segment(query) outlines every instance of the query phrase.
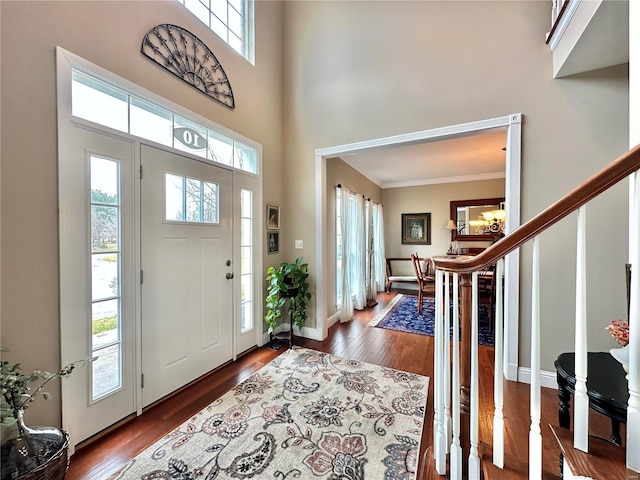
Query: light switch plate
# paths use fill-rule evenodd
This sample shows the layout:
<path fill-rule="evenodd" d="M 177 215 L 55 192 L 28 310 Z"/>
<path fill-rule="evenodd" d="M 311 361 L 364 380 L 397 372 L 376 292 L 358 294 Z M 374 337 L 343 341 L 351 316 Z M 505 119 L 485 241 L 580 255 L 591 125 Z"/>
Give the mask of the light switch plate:
<path fill-rule="evenodd" d="M 302 249 L 303 247 L 303 240 L 295 240 L 295 245 L 294 245 L 296 249 Z"/>

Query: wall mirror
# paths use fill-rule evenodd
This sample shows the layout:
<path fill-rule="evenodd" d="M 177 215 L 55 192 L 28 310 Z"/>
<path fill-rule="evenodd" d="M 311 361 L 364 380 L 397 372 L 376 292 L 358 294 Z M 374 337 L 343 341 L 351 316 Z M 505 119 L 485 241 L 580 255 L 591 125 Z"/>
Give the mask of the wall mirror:
<path fill-rule="evenodd" d="M 501 197 L 498 198 L 492 198 L 450 201 L 450 217 L 453 221 L 455 228 L 451 227 L 451 241 L 490 241 L 503 235 L 506 221 L 505 198 Z"/>

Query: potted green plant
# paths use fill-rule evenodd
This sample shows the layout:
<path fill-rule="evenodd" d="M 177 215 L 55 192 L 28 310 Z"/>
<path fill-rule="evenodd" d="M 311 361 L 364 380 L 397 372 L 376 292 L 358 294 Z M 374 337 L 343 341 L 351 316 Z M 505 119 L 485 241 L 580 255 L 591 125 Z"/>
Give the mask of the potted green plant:
<path fill-rule="evenodd" d="M 309 290 L 308 273 L 308 263 L 302 263 L 302 257 L 298 257 L 294 263 L 283 262 L 277 267 L 268 267 L 266 279 L 268 283 L 265 302 L 267 310 L 265 321 L 269 327 L 268 332 L 272 334 L 285 310 L 287 301 L 289 302 L 286 310 L 292 322 L 300 329 L 306 321 L 311 294 Z"/>

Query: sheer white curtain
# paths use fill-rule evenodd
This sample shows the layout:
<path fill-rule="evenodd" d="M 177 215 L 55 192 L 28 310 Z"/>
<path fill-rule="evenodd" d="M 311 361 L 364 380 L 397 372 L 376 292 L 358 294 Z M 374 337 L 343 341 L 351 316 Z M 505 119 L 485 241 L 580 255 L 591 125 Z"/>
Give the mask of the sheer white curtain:
<path fill-rule="evenodd" d="M 380 292 L 385 290 L 386 284 L 385 246 L 384 239 L 384 229 L 383 206 L 379 204 L 373 206 L 373 250 L 372 273 L 372 283 L 375 287 L 376 292 Z"/>
<path fill-rule="evenodd" d="M 364 197 L 361 195 L 356 195 L 355 204 L 352 221 L 349 226 L 352 230 L 353 235 L 350 235 L 352 244 L 353 263 L 351 272 L 352 284 L 351 286 L 354 297 L 353 305 L 355 309 L 359 310 L 363 309 L 366 305 L 366 253 L 365 212 Z"/>
<path fill-rule="evenodd" d="M 353 317 L 354 310 L 364 309 L 367 305 L 367 300 L 375 299 L 376 291 L 385 289 L 386 274 L 384 264 L 384 243 L 383 226 L 380 205 L 374 205 L 368 200 L 366 204 L 363 196 L 351 192 L 348 188 L 336 186 L 336 197 L 340 199 L 340 215 L 339 235 L 341 239 L 337 245 L 337 255 L 341 251 L 338 273 L 342 275 L 335 279 L 341 287 L 341 302 L 339 306 L 340 322 L 347 322 Z"/>
<path fill-rule="evenodd" d="M 368 199 L 365 204 L 366 220 L 366 253 L 367 257 L 366 262 L 366 292 L 367 306 L 369 307 L 376 304 L 376 290 L 374 277 L 375 273 L 374 255 L 373 230 L 373 218 L 375 205 Z"/>
<path fill-rule="evenodd" d="M 336 187 L 337 193 L 340 197 L 340 225 L 342 236 L 342 254 L 341 263 L 342 279 L 336 279 L 342 282 L 342 299 L 340 309 L 340 322 L 345 322 L 351 320 L 354 310 L 352 301 L 350 275 L 351 239 L 352 230 L 349 226 L 351 222 L 351 201 L 350 196 L 351 192 L 346 188 Z"/>

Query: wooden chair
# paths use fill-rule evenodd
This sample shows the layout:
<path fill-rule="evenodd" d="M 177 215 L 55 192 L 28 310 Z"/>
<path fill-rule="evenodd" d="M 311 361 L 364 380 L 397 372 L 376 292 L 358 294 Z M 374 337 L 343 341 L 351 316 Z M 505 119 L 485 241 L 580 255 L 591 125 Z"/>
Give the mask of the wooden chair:
<path fill-rule="evenodd" d="M 418 303 L 417 310 L 420 314 L 422 306 L 422 301 L 425 295 L 429 295 L 433 296 L 435 292 L 435 271 L 432 259 L 428 258 L 421 260 L 417 254 L 411 254 L 411 257 L 418 284 Z"/>

